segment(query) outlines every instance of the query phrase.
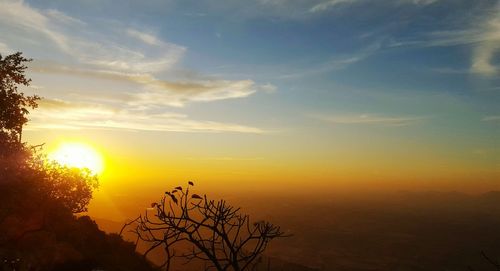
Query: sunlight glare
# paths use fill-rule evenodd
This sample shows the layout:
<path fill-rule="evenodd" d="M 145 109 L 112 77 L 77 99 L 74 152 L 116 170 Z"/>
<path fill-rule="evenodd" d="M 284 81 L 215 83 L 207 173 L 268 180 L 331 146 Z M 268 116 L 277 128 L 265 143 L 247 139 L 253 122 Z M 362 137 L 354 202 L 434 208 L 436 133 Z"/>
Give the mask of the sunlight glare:
<path fill-rule="evenodd" d="M 83 143 L 62 143 L 57 149 L 50 153 L 48 158 L 68 167 L 85 168 L 89 169 L 94 174 L 101 174 L 104 168 L 102 156 L 96 151 L 93 147 Z"/>

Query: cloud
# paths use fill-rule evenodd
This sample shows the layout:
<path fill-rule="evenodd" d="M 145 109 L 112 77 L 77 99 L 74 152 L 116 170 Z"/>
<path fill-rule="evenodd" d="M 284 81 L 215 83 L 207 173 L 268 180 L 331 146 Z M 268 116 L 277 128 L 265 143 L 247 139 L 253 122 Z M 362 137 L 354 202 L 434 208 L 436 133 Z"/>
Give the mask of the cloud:
<path fill-rule="evenodd" d="M 54 9 L 36 9 L 21 1 L 6 0 L 0 2 L 0 31 L 3 35 L 0 52 L 7 51 L 11 47 L 18 48 L 36 59 L 47 59 L 43 61 L 36 60 L 30 64 L 30 71 L 46 76 L 57 75 L 60 82 L 73 81 L 75 76 L 87 82 L 88 86 L 77 85 L 78 91 L 69 90 L 59 93 L 59 107 L 55 110 L 56 101 L 46 102 L 33 116 L 32 128 L 104 128 L 129 129 L 133 130 L 229 132 L 262 133 L 258 128 L 235 124 L 229 124 L 213 121 L 200 121 L 192 120 L 186 115 L 173 115 L 165 111 L 165 106 L 184 107 L 187 103 L 206 102 L 248 97 L 257 91 L 271 89 L 269 85 L 260 86 L 251 80 L 229 80 L 199 76 L 193 76 L 172 80 L 164 79 L 170 77 L 187 51 L 185 47 L 165 41 L 150 31 L 143 31 L 115 21 L 86 21 L 73 17 Z M 100 80 L 108 80 L 107 89 L 97 95 Z M 72 103 L 76 95 L 82 103 Z M 52 97 L 54 92 L 47 93 Z M 62 103 L 70 103 L 64 107 Z"/>
<path fill-rule="evenodd" d="M 128 29 L 127 32 L 128 35 L 132 37 L 136 38 L 142 41 L 147 44 L 152 45 L 159 45 L 163 43 L 155 36 L 154 35 L 138 31 L 139 30 L 133 29 Z"/>
<path fill-rule="evenodd" d="M 486 116 L 482 118 L 482 121 L 487 122 L 500 122 L 500 115 L 492 115 L 490 116 Z"/>
<path fill-rule="evenodd" d="M 469 73 L 488 76 L 498 75 L 499 71 L 499 67 L 494 64 L 495 57 L 500 51 L 500 3 L 499 3 L 491 9 L 483 11 L 478 15 L 473 16 L 468 23 L 460 21 L 454 25 L 452 29 L 434 31 L 426 33 L 418 38 L 412 40 L 398 41 L 392 43 L 391 47 L 407 46 L 430 47 L 445 47 L 466 45 L 472 48 Z"/>
<path fill-rule="evenodd" d="M 353 125 L 373 125 L 396 126 L 406 126 L 414 124 L 422 121 L 428 118 L 425 117 L 387 116 L 378 115 L 359 114 L 353 114 L 349 115 L 311 115 L 311 117 L 330 123 L 334 124 Z"/>
<path fill-rule="evenodd" d="M 86 23 L 80 20 L 73 17 L 68 16 L 65 14 L 57 10 L 53 9 L 50 9 L 46 11 L 46 16 L 50 17 L 51 18 L 64 24 L 75 24 L 80 26 L 84 26 L 87 25 Z"/>
<path fill-rule="evenodd" d="M 276 92 L 277 88 L 275 85 L 268 83 L 263 85 L 261 85 L 260 88 L 262 91 L 269 93 L 273 93 Z"/>
<path fill-rule="evenodd" d="M 360 3 L 365 2 L 370 2 L 366 0 L 324 0 L 312 6 L 309 10 L 309 12 L 315 13 L 320 12 L 322 12 L 335 7 L 339 5 L 348 4 Z M 385 0 L 383 1 L 389 2 L 393 2 L 399 4 L 404 4 L 425 5 L 429 5 L 439 0 Z"/>
<path fill-rule="evenodd" d="M 3 33 L 3 39 L 12 39 L 12 36 L 16 37 L 17 36 L 31 36 L 33 38 L 43 37 L 62 47 L 67 47 L 66 42 L 67 38 L 59 32 L 53 30 L 53 27 L 50 26 L 51 20 L 54 16 L 49 16 L 45 15 L 40 12 L 25 5 L 23 1 L 13 1 L 7 0 L 0 3 L 0 25 L 6 28 Z M 54 15 L 53 9 L 46 14 Z M 55 15 L 57 17 L 61 17 L 56 15 Z M 55 21 L 60 21 L 56 19 Z"/>
<path fill-rule="evenodd" d="M 0 43 L 0 54 L 9 54 L 9 53 L 13 51 L 5 44 L 1 42 Z"/>
<path fill-rule="evenodd" d="M 131 28 L 127 28 L 115 22 L 100 28 L 96 31 L 93 27 L 82 27 L 81 24 L 89 24 L 54 10 L 43 11 L 32 8 L 19 1 L 8 1 L 0 4 L 0 21 L 5 25 L 9 25 L 18 32 L 15 36 L 28 36 L 32 32 L 37 32 L 53 42 L 58 48 L 72 57 L 80 67 L 73 65 L 64 65 L 54 62 L 48 67 L 35 67 L 36 71 L 69 74 L 90 77 L 98 77 L 104 79 L 124 80 L 142 85 L 145 91 L 137 95 L 139 102 L 148 97 L 154 96 L 161 99 L 159 103 L 166 105 L 181 106 L 188 102 L 201 101 L 210 101 L 246 97 L 254 93 L 258 88 L 252 80 L 234 80 L 212 79 L 208 80 L 197 78 L 174 82 L 160 79 L 157 74 L 167 72 L 173 68 L 186 51 L 185 47 L 163 41 L 155 35 Z M 24 20 L 25 16 L 31 18 L 28 23 Z M 78 27 L 78 31 L 72 28 L 76 23 Z M 15 28 L 22 25 L 21 29 Z"/>
<path fill-rule="evenodd" d="M 472 45 L 472 50 L 470 72 L 473 73 L 489 76 L 498 74 L 499 69 L 493 62 L 494 57 L 500 50 L 500 3 L 491 15 L 490 14 L 482 15 L 486 18 L 477 18 L 476 20 L 482 22 L 478 24 L 474 23 L 468 27 L 470 28 L 435 32 L 431 33 L 430 40 L 426 45 L 429 46 L 444 46 L 467 45 Z"/>
<path fill-rule="evenodd" d="M 26 130 L 53 129 L 72 129 L 76 130 L 83 129 L 129 130 L 138 131 L 188 132 L 220 133 L 225 132 L 262 134 L 266 132 L 264 130 L 254 127 L 236 124 L 202 120 L 192 120 L 187 115 L 183 114 L 168 112 L 150 114 L 140 110 L 116 108 L 100 104 L 80 103 L 73 103 L 65 101 L 45 99 L 40 102 L 40 106 L 31 117 L 32 119 Z"/>
<path fill-rule="evenodd" d="M 150 82 L 148 83 L 149 90 L 145 92 L 141 92 L 134 95 L 135 99 L 131 104 L 136 105 L 166 105 L 178 107 L 182 107 L 187 102 L 205 102 L 245 97 L 249 96 L 255 92 L 254 83 L 252 80 L 231 81 L 227 80 L 213 80 L 193 82 L 184 82 L 152 81 L 146 78 L 146 82 Z"/>
<path fill-rule="evenodd" d="M 329 1 L 324 1 L 315 5 L 311 7 L 309 11 L 314 13 L 315 12 L 319 12 L 324 11 L 330 8 L 332 8 L 338 5 L 348 3 L 353 3 L 361 1 L 359 0 L 327 0 Z"/>
<path fill-rule="evenodd" d="M 323 63 L 315 65 L 314 68 L 309 68 L 305 71 L 290 73 L 281 76 L 278 78 L 285 79 L 291 79 L 300 78 L 306 76 L 321 74 L 344 69 L 351 65 L 364 60 L 382 48 L 382 41 L 376 41 L 363 48 L 354 53 L 346 55 L 337 56 Z"/>
<path fill-rule="evenodd" d="M 312 16 L 315 16 L 336 8 L 345 7 L 358 4 L 374 3 L 372 2 L 394 5 L 405 5 L 409 4 L 414 5 L 423 6 L 431 4 L 440 0 L 358 0 L 255 0 L 258 4 L 253 6 L 254 12 L 258 12 L 262 15 L 270 16 L 278 16 L 282 18 L 295 19 L 299 19 Z M 233 3 L 244 3 L 245 10 L 251 9 L 245 1 L 230 1 Z"/>
<path fill-rule="evenodd" d="M 161 41 L 150 34 L 141 33 L 137 30 L 129 29 L 115 23 L 108 23 L 100 25 L 92 25 L 53 9 L 47 10 L 40 10 L 32 8 L 21 1 L 5 1 L 0 4 L 0 23 L 9 30 L 7 39 L 17 43 L 23 43 L 22 37 L 38 38 L 39 43 L 45 40 L 54 45 L 61 51 L 80 63 L 100 68 L 133 73 L 154 73 L 166 70 L 178 62 L 183 55 L 186 49 L 178 45 Z M 140 39 L 137 43 L 132 42 L 131 38 Z M 44 45 L 50 50 L 51 46 Z"/>
<path fill-rule="evenodd" d="M 251 80 L 230 80 L 199 78 L 192 78 L 189 80 L 184 80 L 172 81 L 159 79 L 150 74 L 135 74 L 104 70 L 91 70 L 45 62 L 39 63 L 35 61 L 31 67 L 34 72 L 49 74 L 62 74 L 121 82 L 126 82 L 133 83 L 142 87 L 131 92 L 123 93 L 130 97 L 128 104 L 143 107 L 164 105 L 178 107 L 183 107 L 186 103 L 197 102 L 209 102 L 221 100 L 246 97 L 254 93 L 259 90 L 268 91 L 276 87 L 269 84 L 258 86 Z"/>
<path fill-rule="evenodd" d="M 445 67 L 439 67 L 435 68 L 433 68 L 430 70 L 437 73 L 446 74 L 468 74 L 470 71 L 467 69 L 461 69 Z"/>
<path fill-rule="evenodd" d="M 492 62 L 495 56 L 500 50 L 500 3 L 496 9 L 496 14 L 488 20 L 486 21 L 482 35 L 483 42 L 481 42 L 474 48 L 472 58 L 471 71 L 477 73 L 487 75 L 493 75 L 498 74 L 499 68 L 495 65 Z"/>

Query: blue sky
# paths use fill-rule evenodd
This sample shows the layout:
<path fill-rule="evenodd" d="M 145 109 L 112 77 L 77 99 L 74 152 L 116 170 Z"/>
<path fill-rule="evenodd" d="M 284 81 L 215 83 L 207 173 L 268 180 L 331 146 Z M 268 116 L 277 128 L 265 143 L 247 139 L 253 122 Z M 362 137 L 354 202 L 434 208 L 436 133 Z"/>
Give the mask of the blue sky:
<path fill-rule="evenodd" d="M 35 60 L 32 65 L 33 88 L 27 91 L 35 91 L 47 98 L 33 117 L 31 131 L 62 130 L 102 130 L 127 133 L 131 131 L 164 133 L 187 133 L 185 141 L 198 140 L 192 133 L 216 134 L 217 147 L 224 149 L 226 138 L 253 146 L 276 145 L 261 153 L 241 149 L 241 156 L 250 155 L 280 160 L 274 153 L 286 153 L 285 149 L 298 145 L 296 155 L 336 158 L 332 153 L 351 145 L 355 154 L 363 151 L 377 153 L 388 161 L 403 149 L 418 151 L 423 146 L 431 146 L 427 157 L 445 160 L 449 167 L 479 163 L 469 175 L 499 176 L 500 156 L 500 6 L 498 1 L 424 0 L 264 0 L 228 1 L 215 0 L 115 1 L 18 1 L 2 0 L 0 6 L 0 50 L 3 54 L 19 50 Z M 231 157 L 240 155 L 232 146 L 223 156 Z M 248 139 L 248 135 L 257 134 L 261 137 Z M 317 142 L 309 146 L 310 139 Z M 433 170 L 430 164 L 425 170 Z"/>

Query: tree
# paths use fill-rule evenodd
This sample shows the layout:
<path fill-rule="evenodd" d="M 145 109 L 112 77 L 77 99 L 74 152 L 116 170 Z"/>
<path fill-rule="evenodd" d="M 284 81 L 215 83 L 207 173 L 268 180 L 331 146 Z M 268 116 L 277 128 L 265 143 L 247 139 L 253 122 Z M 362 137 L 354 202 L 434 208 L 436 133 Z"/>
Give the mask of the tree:
<path fill-rule="evenodd" d="M 240 208 L 231 207 L 225 200 L 214 201 L 190 192 L 193 183 L 189 182 L 185 190 L 179 186 L 171 191 L 167 191 L 160 201 L 152 203 L 150 211 L 124 226 L 135 225 L 132 231 L 137 235 L 138 239 L 148 243 L 149 247 L 144 254 L 145 258 L 154 249 L 162 247 L 166 254 L 166 260 L 162 266 L 169 270 L 173 257 L 182 257 L 188 261 L 199 260 L 205 262 L 205 270 L 232 270 L 236 271 L 251 270 L 271 240 L 286 236 L 280 227 L 264 221 L 251 223 L 248 215 L 240 213 Z M 177 248 L 188 245 L 189 249 L 180 254 L 176 253 Z"/>
<path fill-rule="evenodd" d="M 36 95 L 28 96 L 18 90 L 19 85 L 29 86 L 31 80 L 24 75 L 27 68 L 26 64 L 32 60 L 22 56 L 22 53 L 18 52 L 4 57 L 0 56 L 0 180 L 4 193 L 10 190 L 18 192 L 2 196 L 3 200 L 29 191 L 33 194 L 31 199 L 39 198 L 45 202 L 57 202 L 62 206 L 74 213 L 84 212 L 91 198 L 93 189 L 97 187 L 97 177 L 85 169 L 68 168 L 47 160 L 37 152 L 40 146 L 29 146 L 22 141 L 22 131 L 25 124 L 29 121 L 28 116 L 30 109 L 34 109 L 38 106 L 37 102 L 41 98 Z M 0 209 L 0 220 L 2 217 Z"/>
<path fill-rule="evenodd" d="M 18 52 L 4 58 L 0 53 L 0 147 L 0 157 L 3 163 L 7 159 L 12 159 L 11 155 L 18 153 L 22 148 L 22 131 L 23 127 L 28 121 L 27 115 L 29 114 L 29 109 L 33 109 L 37 107 L 37 101 L 41 98 L 37 95 L 27 96 L 23 93 L 18 91 L 18 85 L 29 86 L 31 80 L 25 77 L 24 73 L 28 66 L 24 64 L 32 60 L 24 57 Z"/>
<path fill-rule="evenodd" d="M 30 237 L 42 232 L 53 232 L 54 227 L 63 221 L 70 221 L 75 213 L 85 212 L 92 196 L 92 192 L 97 186 L 97 176 L 84 169 L 69 168 L 47 160 L 45 156 L 40 153 L 41 146 L 30 146 L 22 141 L 22 131 L 24 126 L 28 121 L 29 110 L 36 108 L 40 97 L 36 95 L 29 96 L 19 91 L 18 86 L 28 86 L 31 80 L 24 75 L 28 66 L 24 65 L 31 60 L 24 57 L 20 52 L 3 57 L 0 54 L 0 256 L 7 252 L 11 253 L 20 252 L 23 245 Z"/>
<path fill-rule="evenodd" d="M 22 141 L 22 129 L 27 122 L 30 109 L 37 108 L 38 95 L 28 96 L 18 90 L 19 85 L 28 86 L 31 80 L 25 76 L 26 63 L 32 60 L 23 57 L 21 53 L 16 53 L 3 58 L 0 54 L 0 270 L 84 270 L 149 271 L 153 270 L 151 265 L 136 253 L 133 243 L 126 242 L 117 235 L 110 235 L 99 230 L 96 224 L 87 216 L 77 217 L 73 214 L 85 212 L 92 197 L 92 193 L 98 184 L 97 176 L 86 169 L 71 168 L 49 161 L 40 152 L 41 146 L 30 146 Z"/>
<path fill-rule="evenodd" d="M 483 251 L 481 251 L 481 255 L 483 259 L 488 265 L 491 269 L 492 270 L 500 271 L 500 262 L 497 260 L 491 258 Z M 470 266 L 468 267 L 469 271 L 476 271 Z"/>

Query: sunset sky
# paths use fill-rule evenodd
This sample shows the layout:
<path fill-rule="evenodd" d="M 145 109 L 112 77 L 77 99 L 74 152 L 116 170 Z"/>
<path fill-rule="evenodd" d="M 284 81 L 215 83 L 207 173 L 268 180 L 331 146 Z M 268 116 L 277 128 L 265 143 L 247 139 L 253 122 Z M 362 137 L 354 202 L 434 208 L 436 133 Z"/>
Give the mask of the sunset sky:
<path fill-rule="evenodd" d="M 494 188 L 500 179 L 500 6 L 497 0 L 234 0 L 69 1 L 61 0 L 20 1 L 0 0 L 0 51 L 3 55 L 18 51 L 35 60 L 30 64 L 29 75 L 33 81 L 26 93 L 36 93 L 43 97 L 39 108 L 31 113 L 24 137 L 32 144 L 46 143 L 48 153 L 63 142 L 83 142 L 92 146 L 104 157 L 105 168 L 100 181 L 103 187 L 159 186 L 193 179 L 203 184 L 245 187 L 284 185 L 296 190 L 305 185 L 328 187 L 336 183 L 381 182 L 392 181 L 404 184 L 423 182 L 472 185 L 486 182 Z"/>

